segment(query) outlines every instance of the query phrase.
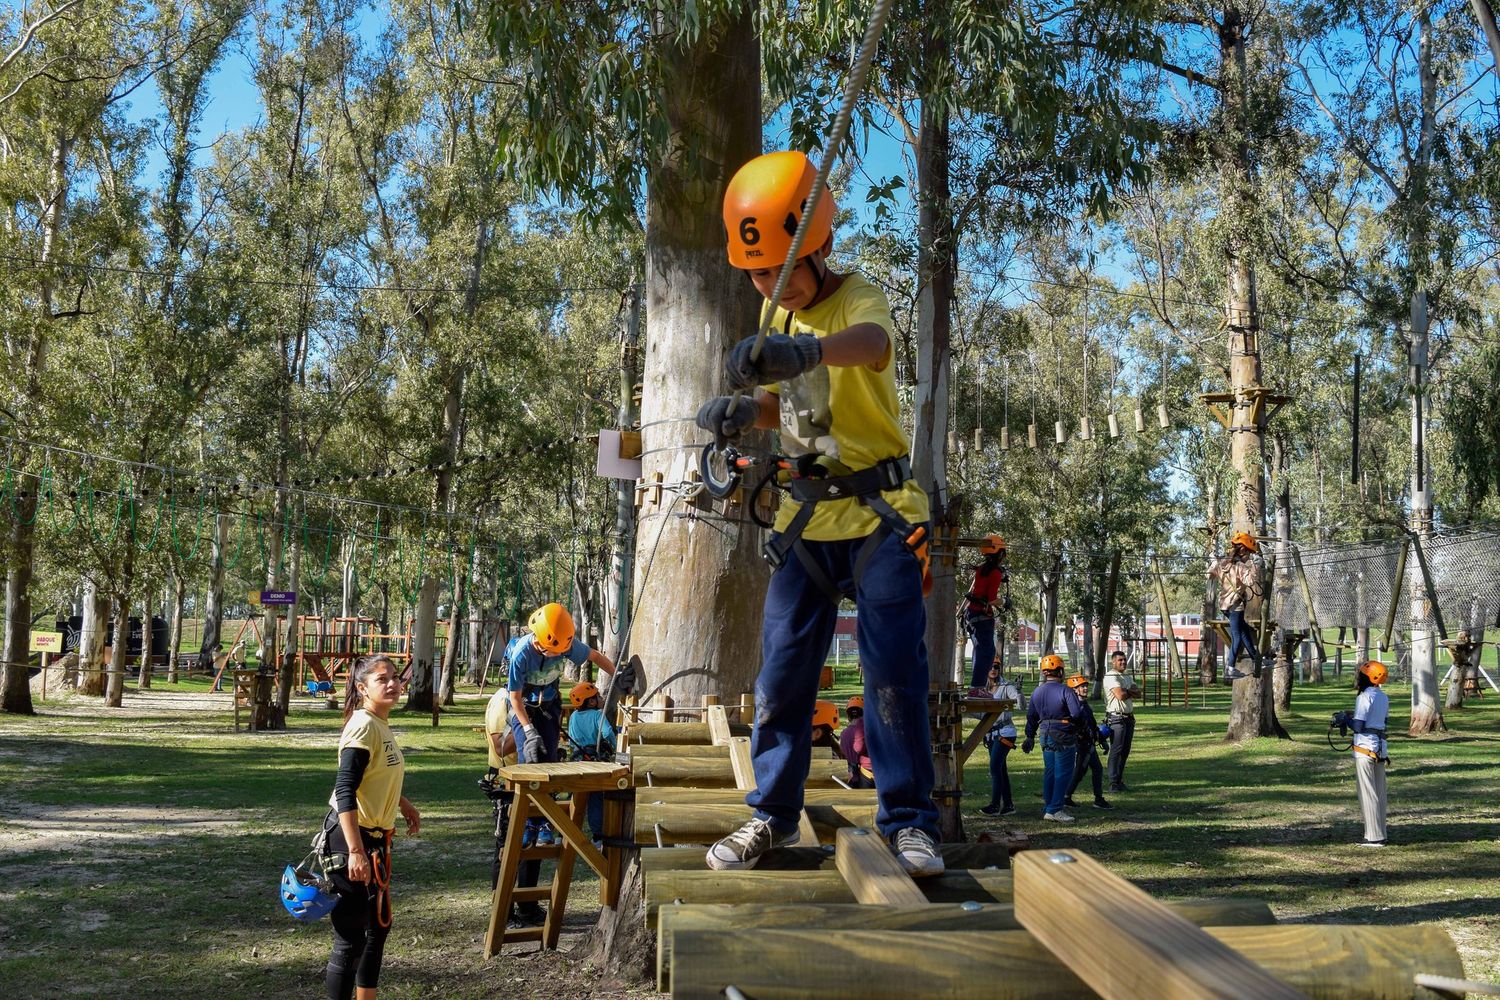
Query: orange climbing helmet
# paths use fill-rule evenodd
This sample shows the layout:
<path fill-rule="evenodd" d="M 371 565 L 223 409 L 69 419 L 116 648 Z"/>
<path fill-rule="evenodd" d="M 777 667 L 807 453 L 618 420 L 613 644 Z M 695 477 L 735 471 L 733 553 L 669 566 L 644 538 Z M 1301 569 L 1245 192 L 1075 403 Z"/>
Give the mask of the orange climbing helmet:
<path fill-rule="evenodd" d="M 1258 545 L 1255 539 L 1250 533 L 1244 531 L 1234 532 L 1231 538 L 1231 545 L 1239 545 L 1251 552 L 1258 552 Z"/>
<path fill-rule="evenodd" d="M 727 233 L 728 261 L 733 266 L 744 271 L 786 265 L 793 237 L 804 213 L 817 171 L 811 160 L 801 151 L 780 151 L 761 155 L 744 164 L 730 180 L 723 202 L 723 218 Z M 814 209 L 801 250 L 802 257 L 823 248 L 831 237 L 834 206 L 832 195 L 825 189 Z"/>
<path fill-rule="evenodd" d="M 1006 552 L 1007 547 L 1005 539 L 1001 536 L 997 534 L 987 534 L 981 542 L 980 547 L 981 554 L 988 555 Z"/>
<path fill-rule="evenodd" d="M 1388 674 L 1387 667 L 1381 662 L 1377 660 L 1372 660 L 1359 667 L 1358 672 L 1366 676 L 1373 685 L 1382 685 L 1387 680 Z"/>
<path fill-rule="evenodd" d="M 1067 678 L 1066 683 L 1069 687 L 1075 690 L 1088 686 L 1091 680 L 1084 674 L 1076 674 Z"/>
<path fill-rule="evenodd" d="M 580 709 L 590 699 L 599 696 L 600 692 L 596 685 L 587 681 L 581 681 L 570 690 L 569 697 L 570 702 L 574 709 Z"/>
<path fill-rule="evenodd" d="M 846 715 L 852 720 L 854 718 L 853 713 L 857 711 L 862 715 L 864 714 L 864 698 L 860 695 L 851 696 L 846 705 Z"/>
<path fill-rule="evenodd" d="M 812 727 L 825 726 L 831 730 L 837 726 L 838 720 L 838 710 L 835 704 L 829 701 L 817 700 L 815 704 L 811 723 Z"/>
<path fill-rule="evenodd" d="M 1065 667 L 1064 662 L 1061 656 L 1057 654 L 1049 654 L 1041 658 L 1040 665 L 1041 671 L 1045 673 L 1061 673 Z"/>
<path fill-rule="evenodd" d="M 544 605 L 533 612 L 528 620 L 528 627 L 532 633 L 535 644 L 546 653 L 553 655 L 559 655 L 566 652 L 571 648 L 575 635 L 575 624 L 569 612 L 560 604 L 554 602 Z"/>

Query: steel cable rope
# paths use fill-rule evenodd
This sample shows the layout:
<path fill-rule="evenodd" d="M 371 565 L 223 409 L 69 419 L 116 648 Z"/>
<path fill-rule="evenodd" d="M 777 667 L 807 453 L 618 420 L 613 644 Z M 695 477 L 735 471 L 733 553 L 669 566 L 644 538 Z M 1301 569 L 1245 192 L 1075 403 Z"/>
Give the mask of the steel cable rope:
<path fill-rule="evenodd" d="M 756 338 L 750 354 L 752 364 L 757 363 L 774 318 L 775 309 L 785 292 L 800 251 L 806 238 L 820 198 L 825 192 L 832 164 L 847 136 L 855 104 L 862 91 L 893 0 L 875 0 L 863 41 L 846 84 L 842 102 L 826 142 L 816 175 L 788 250 L 788 255 L 780 270 L 774 290 L 762 312 Z M 739 388 L 733 394 L 725 417 L 733 416 L 745 391 Z"/>

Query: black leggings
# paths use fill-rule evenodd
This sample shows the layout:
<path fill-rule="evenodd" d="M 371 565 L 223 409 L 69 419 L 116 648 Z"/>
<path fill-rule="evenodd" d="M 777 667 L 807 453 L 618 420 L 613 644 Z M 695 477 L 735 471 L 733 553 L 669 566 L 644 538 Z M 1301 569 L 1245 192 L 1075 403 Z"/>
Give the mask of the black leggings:
<path fill-rule="evenodd" d="M 389 925 L 388 895 L 374 884 L 367 885 L 349 881 L 346 870 L 338 870 L 332 875 L 339 901 L 330 916 L 334 931 L 334 941 L 326 972 L 326 992 L 330 1000 L 351 1000 L 357 987 L 373 988 L 377 986 L 389 926 L 380 926 L 381 911 Z M 389 856 L 386 839 L 373 837 L 368 831 L 361 829 L 361 839 L 373 865 L 389 877 Z M 329 852 L 346 854 L 347 844 L 341 827 L 335 825 L 329 835 Z"/>

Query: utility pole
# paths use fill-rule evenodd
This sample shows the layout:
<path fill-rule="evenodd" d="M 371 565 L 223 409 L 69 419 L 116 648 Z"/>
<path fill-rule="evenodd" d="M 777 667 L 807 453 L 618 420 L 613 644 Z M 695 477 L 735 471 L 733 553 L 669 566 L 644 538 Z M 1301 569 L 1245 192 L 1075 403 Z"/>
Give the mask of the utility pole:
<path fill-rule="evenodd" d="M 636 510 L 634 502 L 634 482 L 622 479 L 616 482 L 616 509 L 615 539 L 609 583 L 609 604 L 614 604 L 613 629 L 605 638 L 606 655 L 613 661 L 618 661 L 622 643 L 630 626 L 632 580 L 636 538 Z M 642 285 L 635 284 L 630 288 L 626 320 L 621 335 L 621 360 L 617 420 L 622 433 L 633 427 L 638 419 L 635 392 L 640 350 L 639 346 L 642 315 Z"/>

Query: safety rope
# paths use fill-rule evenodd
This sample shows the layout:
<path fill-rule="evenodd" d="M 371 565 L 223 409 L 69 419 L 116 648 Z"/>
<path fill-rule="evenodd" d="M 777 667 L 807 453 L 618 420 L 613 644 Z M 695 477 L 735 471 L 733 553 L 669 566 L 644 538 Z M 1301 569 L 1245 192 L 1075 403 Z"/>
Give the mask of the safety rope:
<path fill-rule="evenodd" d="M 803 211 L 773 292 L 768 298 L 769 303 L 779 303 L 782 299 L 811 224 L 811 220 L 816 213 L 813 209 L 825 191 L 832 164 L 847 136 L 855 104 L 863 88 L 893 0 L 876 0 L 863 41 L 846 84 L 845 91 L 809 194 Z M 752 363 L 758 361 L 774 317 L 775 308 L 767 308 L 762 310 L 758 332 L 750 356 Z M 732 417 L 745 390 L 735 390 L 726 415 Z"/>

